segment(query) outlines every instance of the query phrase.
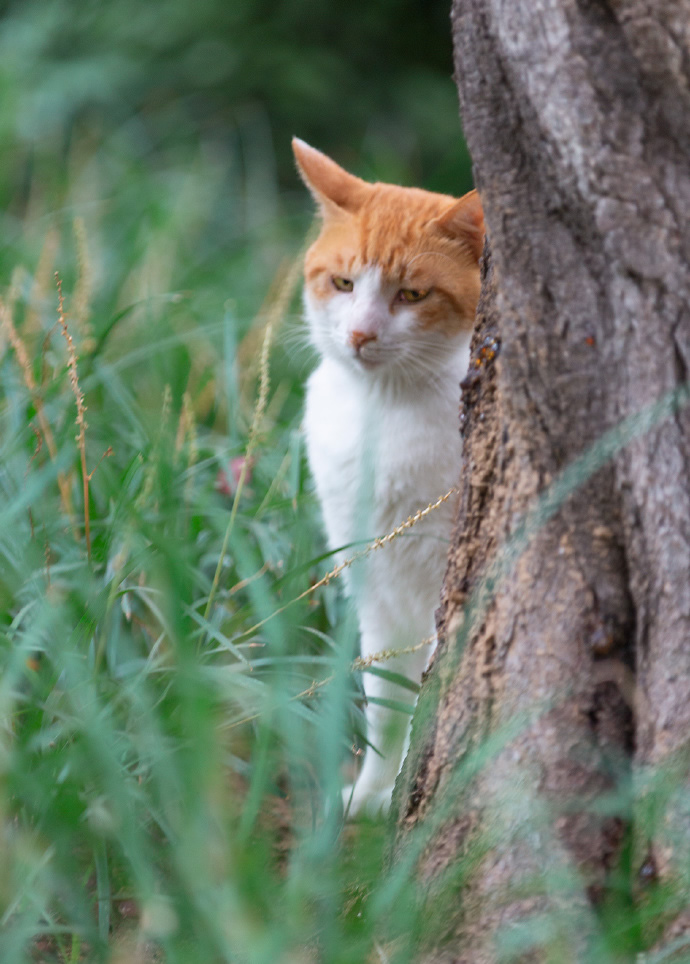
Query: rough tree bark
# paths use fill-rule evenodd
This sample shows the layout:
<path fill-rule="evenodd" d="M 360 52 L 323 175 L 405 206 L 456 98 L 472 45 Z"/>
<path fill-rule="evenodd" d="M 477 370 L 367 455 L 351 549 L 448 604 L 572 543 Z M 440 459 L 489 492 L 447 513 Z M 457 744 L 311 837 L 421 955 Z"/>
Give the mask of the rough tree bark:
<path fill-rule="evenodd" d="M 488 241 L 471 372 L 463 387 L 464 458 L 460 502 L 438 618 L 442 641 L 422 689 L 410 752 L 396 790 L 394 863 L 413 853 L 418 876 L 440 897 L 454 881 L 453 900 L 438 913 L 444 924 L 423 960 L 481 963 L 497 960 L 502 940 L 510 959 L 571 961 L 590 956 L 597 912 L 614 872 L 629 863 L 630 901 L 645 900 L 650 887 L 670 884 L 665 915 L 650 924 L 649 942 L 669 946 L 690 931 L 690 420 L 686 391 L 690 349 L 690 0 L 455 0 L 452 15 L 462 119 L 485 209 Z M 611 794 L 627 784 L 632 807 Z M 546 911 L 550 932 L 534 923 Z"/>

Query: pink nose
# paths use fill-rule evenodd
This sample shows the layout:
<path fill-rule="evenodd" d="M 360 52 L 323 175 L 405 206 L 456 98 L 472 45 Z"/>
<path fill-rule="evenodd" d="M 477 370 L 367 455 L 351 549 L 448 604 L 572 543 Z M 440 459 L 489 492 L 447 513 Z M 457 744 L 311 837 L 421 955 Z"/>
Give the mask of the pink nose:
<path fill-rule="evenodd" d="M 357 330 L 353 330 L 350 335 L 350 342 L 358 355 L 363 347 L 368 342 L 374 341 L 378 338 L 375 334 L 363 332 Z"/>

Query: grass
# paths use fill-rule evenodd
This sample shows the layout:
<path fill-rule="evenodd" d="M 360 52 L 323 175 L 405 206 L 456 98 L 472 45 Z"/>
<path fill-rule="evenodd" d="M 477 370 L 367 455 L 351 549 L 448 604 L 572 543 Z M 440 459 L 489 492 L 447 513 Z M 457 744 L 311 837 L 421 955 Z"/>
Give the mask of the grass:
<path fill-rule="evenodd" d="M 357 660 L 352 614 L 338 592 L 335 561 L 325 552 L 300 434 L 302 386 L 311 361 L 298 328 L 300 254 L 310 218 L 308 202 L 270 189 L 272 218 L 252 222 L 250 194 L 222 176 L 233 160 L 202 150 L 153 170 L 124 152 L 75 144 L 64 179 L 49 189 L 37 174 L 23 209 L 5 217 L 0 344 L 2 384 L 0 442 L 0 960 L 5 964 L 30 961 L 305 962 L 410 962 L 423 938 L 443 931 L 463 880 L 481 854 L 470 855 L 432 894 L 416 888 L 412 870 L 428 834 L 442 832 L 443 813 L 416 837 L 394 873 L 386 870 L 384 821 L 344 826 L 339 806 L 342 772 L 362 725 L 356 671 L 378 669 Z M 624 866 L 595 930 L 589 961 L 633 960 L 674 898 L 660 893 L 635 906 Z M 527 521 L 475 602 L 480 607 L 537 527 L 608 457 L 679 401 L 671 398 L 639 423 L 626 424 L 565 473 Z M 513 732 L 493 736 L 456 776 L 459 789 L 499 752 Z M 555 928 L 559 922 L 543 921 L 506 939 L 506 960 Z M 608 803 L 615 812 L 633 812 L 637 790 L 623 780 Z M 351 553 L 386 551 L 388 536 Z M 555 869 L 536 887 L 564 886 Z"/>
<path fill-rule="evenodd" d="M 333 559 L 325 552 L 300 435 L 303 378 L 310 364 L 307 350 L 295 352 L 300 252 L 311 212 L 285 204 L 283 219 L 245 234 L 241 244 L 201 259 L 216 165 L 176 171 L 162 178 L 129 168 L 120 185 L 143 197 L 158 213 L 141 236 L 120 204 L 84 200 L 83 183 L 66 181 L 62 205 L 51 211 L 38 186 L 13 251 L 3 251 L 10 283 L 2 295 L 0 364 L 2 368 L 0 598 L 0 959 L 6 964 L 30 960 L 155 960 L 158 953 L 167 961 L 363 961 L 395 940 L 396 960 L 409 959 L 413 936 L 409 906 L 397 926 L 365 913 L 365 899 L 382 881 L 383 823 L 375 822 L 345 832 L 339 805 L 342 762 L 348 760 L 357 726 L 354 623 L 336 589 Z M 106 162 L 96 155 L 80 159 L 96 180 Z"/>

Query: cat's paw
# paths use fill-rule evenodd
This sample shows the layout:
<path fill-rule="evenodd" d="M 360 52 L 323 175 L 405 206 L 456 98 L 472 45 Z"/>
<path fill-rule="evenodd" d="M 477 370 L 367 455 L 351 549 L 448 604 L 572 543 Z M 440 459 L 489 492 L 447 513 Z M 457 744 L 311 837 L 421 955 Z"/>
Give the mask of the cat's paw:
<path fill-rule="evenodd" d="M 345 819 L 355 819 L 359 817 L 375 818 L 387 814 L 390 808 L 393 787 L 378 788 L 366 787 L 356 783 L 344 787 L 342 793 L 342 800 Z"/>

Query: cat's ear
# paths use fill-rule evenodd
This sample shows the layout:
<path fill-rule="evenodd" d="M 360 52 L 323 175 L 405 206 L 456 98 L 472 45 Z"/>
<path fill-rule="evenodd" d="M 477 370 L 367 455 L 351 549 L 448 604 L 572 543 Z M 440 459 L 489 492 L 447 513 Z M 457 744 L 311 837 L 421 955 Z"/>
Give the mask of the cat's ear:
<path fill-rule="evenodd" d="M 371 189 L 371 185 L 357 177 L 348 173 L 330 158 L 296 137 L 291 141 L 299 172 L 306 185 L 312 194 L 324 215 L 333 215 L 343 211 L 354 213 L 362 206 Z"/>
<path fill-rule="evenodd" d="M 441 233 L 456 240 L 460 240 L 468 243 L 477 261 L 482 254 L 485 230 L 483 212 L 480 198 L 476 190 L 472 190 L 467 194 L 450 206 L 446 212 L 431 223 Z"/>

